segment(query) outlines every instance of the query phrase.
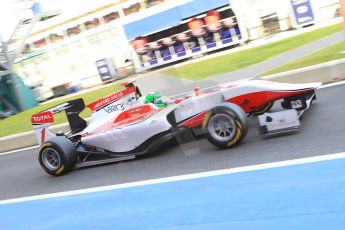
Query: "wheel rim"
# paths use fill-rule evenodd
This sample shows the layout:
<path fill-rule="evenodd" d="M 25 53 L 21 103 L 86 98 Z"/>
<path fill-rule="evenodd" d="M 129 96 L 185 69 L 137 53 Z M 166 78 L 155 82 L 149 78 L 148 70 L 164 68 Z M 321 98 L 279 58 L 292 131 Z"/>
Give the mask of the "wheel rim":
<path fill-rule="evenodd" d="M 42 161 L 45 167 L 52 171 L 56 170 L 60 167 L 61 163 L 61 159 L 58 153 L 55 149 L 49 148 L 47 148 L 43 150 L 42 155 Z"/>
<path fill-rule="evenodd" d="M 223 114 L 217 114 L 213 116 L 212 116 L 208 124 L 208 130 L 211 136 L 215 139 L 219 141 L 230 141 L 234 136 L 236 131 L 236 127 L 234 119 L 232 119 L 229 115 Z"/>

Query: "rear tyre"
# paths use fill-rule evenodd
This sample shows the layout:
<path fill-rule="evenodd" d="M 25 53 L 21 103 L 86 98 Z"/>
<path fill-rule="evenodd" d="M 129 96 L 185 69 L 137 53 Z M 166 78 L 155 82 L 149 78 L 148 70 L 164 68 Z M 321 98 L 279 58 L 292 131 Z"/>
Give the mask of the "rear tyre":
<path fill-rule="evenodd" d="M 209 142 L 216 146 L 220 148 L 230 148 L 235 146 L 243 140 L 246 135 L 248 128 L 248 123 L 245 114 L 242 109 L 238 106 L 230 103 L 226 103 L 216 107 L 209 111 L 206 115 L 204 121 L 203 126 L 207 131 L 207 138 Z"/>
<path fill-rule="evenodd" d="M 261 115 L 269 111 L 273 106 L 274 102 L 270 102 L 258 108 L 253 114 L 257 116 Z"/>
<path fill-rule="evenodd" d="M 65 137 L 59 136 L 61 137 L 56 137 L 46 142 L 40 147 L 38 156 L 39 162 L 41 166 L 47 173 L 55 176 L 59 176 L 64 174 L 72 170 L 76 163 L 78 158 L 74 144 L 70 140 Z"/>

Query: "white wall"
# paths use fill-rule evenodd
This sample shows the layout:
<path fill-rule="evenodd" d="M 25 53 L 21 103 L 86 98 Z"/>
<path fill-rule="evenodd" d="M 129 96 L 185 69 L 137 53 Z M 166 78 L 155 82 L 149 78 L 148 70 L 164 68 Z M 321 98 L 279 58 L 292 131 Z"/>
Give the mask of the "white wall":
<path fill-rule="evenodd" d="M 279 19 L 280 29 L 284 31 L 289 29 L 292 18 L 291 5 L 290 0 L 232 0 L 231 4 L 236 7 L 234 9 L 237 14 L 241 14 L 246 27 L 249 33 L 250 39 L 256 39 L 260 37 L 260 28 L 262 24 L 260 17 L 273 13 L 277 13 Z M 314 8 L 314 12 L 315 16 L 317 22 L 322 21 L 333 18 L 337 8 L 339 7 L 339 0 L 310 0 Z"/>
<path fill-rule="evenodd" d="M 317 20 L 318 21 L 322 21 L 333 18 L 337 8 L 339 8 L 339 0 L 312 0 L 313 5 L 315 10 L 315 16 Z"/>

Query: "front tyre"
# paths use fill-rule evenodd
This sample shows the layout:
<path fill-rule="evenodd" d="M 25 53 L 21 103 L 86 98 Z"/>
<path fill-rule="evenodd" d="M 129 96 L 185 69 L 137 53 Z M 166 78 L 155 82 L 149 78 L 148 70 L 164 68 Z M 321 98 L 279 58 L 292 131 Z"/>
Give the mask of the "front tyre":
<path fill-rule="evenodd" d="M 214 108 L 207 113 L 204 122 L 203 126 L 207 129 L 207 138 L 209 142 L 216 146 L 220 148 L 230 148 L 236 146 L 245 136 L 247 132 L 248 127 L 246 117 L 242 109 L 236 105 L 230 103 L 227 105 L 219 106 Z"/>
<path fill-rule="evenodd" d="M 65 137 L 56 137 L 46 142 L 40 147 L 38 156 L 39 162 L 42 168 L 49 174 L 56 176 L 62 175 L 72 170 L 76 163 L 78 158 L 77 156 L 76 149 L 74 145 L 70 140 Z"/>

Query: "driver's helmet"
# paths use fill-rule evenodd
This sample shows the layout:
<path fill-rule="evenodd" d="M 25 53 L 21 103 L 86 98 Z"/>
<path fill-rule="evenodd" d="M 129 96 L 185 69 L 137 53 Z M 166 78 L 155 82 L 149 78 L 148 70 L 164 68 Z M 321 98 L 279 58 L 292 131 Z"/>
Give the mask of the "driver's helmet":
<path fill-rule="evenodd" d="M 166 105 L 167 104 L 163 102 L 162 97 L 159 93 L 150 93 L 146 96 L 145 101 L 145 103 L 152 103 L 156 105 L 156 106 L 160 108 L 164 108 Z"/>

